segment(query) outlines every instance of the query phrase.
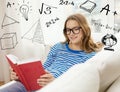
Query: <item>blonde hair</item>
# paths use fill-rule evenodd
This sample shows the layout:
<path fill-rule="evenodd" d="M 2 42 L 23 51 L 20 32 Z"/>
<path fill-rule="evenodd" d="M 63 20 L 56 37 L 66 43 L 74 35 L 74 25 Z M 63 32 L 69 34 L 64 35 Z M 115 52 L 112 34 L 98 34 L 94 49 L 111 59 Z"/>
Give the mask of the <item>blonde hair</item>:
<path fill-rule="evenodd" d="M 91 30 L 89 26 L 85 17 L 81 14 L 74 14 L 70 16 L 66 19 L 64 26 L 64 28 L 63 33 L 66 39 L 64 43 L 68 43 L 68 45 L 70 41 L 65 31 L 66 25 L 69 20 L 73 20 L 77 21 L 79 25 L 82 29 L 83 33 L 83 36 L 81 42 L 82 43 L 81 46 L 82 44 L 81 49 L 84 50 L 85 52 L 89 52 L 88 53 L 93 51 L 97 51 L 101 50 L 101 49 L 103 45 L 103 44 L 99 42 L 95 43 L 93 41 L 91 37 Z"/>

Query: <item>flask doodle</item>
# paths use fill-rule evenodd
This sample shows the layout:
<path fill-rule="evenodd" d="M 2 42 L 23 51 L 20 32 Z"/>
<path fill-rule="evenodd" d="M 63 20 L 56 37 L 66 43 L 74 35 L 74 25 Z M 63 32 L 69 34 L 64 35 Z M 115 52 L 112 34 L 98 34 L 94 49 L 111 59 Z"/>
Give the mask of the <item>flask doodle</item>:
<path fill-rule="evenodd" d="M 26 4 L 22 4 L 24 5 L 21 5 L 19 11 L 20 9 L 21 14 L 22 14 L 26 21 L 28 21 L 28 16 L 29 8 Z"/>

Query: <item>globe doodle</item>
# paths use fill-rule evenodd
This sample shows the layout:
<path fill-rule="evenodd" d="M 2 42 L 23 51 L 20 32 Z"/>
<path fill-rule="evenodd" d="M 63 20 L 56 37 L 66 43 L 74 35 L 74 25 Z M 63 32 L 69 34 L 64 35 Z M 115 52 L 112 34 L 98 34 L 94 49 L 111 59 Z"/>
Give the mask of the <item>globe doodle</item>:
<path fill-rule="evenodd" d="M 102 38 L 102 42 L 105 46 L 109 46 L 103 49 L 109 50 L 113 50 L 113 51 L 115 50 L 110 47 L 115 46 L 113 45 L 117 44 L 117 38 L 112 34 L 107 34 Z"/>

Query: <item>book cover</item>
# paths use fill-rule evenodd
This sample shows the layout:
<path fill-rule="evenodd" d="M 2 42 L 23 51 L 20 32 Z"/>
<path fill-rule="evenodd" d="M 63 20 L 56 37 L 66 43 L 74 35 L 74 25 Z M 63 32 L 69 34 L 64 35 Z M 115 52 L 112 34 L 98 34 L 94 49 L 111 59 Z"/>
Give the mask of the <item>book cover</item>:
<path fill-rule="evenodd" d="M 6 55 L 7 61 L 8 61 L 10 65 L 16 73 L 18 76 L 20 80 L 26 88 L 28 91 L 37 90 L 41 88 L 43 86 L 39 86 L 38 82 L 37 84 L 37 80 L 41 75 L 45 74 L 45 71 L 40 60 L 33 60 L 35 59 L 28 61 L 25 62 L 25 59 L 23 63 L 22 60 L 20 63 L 20 61 L 16 56 L 9 54 L 10 55 Z"/>

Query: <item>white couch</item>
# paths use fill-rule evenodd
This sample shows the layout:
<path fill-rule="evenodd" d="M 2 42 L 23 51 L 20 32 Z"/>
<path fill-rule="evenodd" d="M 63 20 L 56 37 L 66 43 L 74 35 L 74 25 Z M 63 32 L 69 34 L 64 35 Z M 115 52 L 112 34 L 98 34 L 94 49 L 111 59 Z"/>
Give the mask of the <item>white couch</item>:
<path fill-rule="evenodd" d="M 104 50 L 100 52 L 95 56 L 87 61 L 87 62 L 83 64 L 79 64 L 74 66 L 71 68 L 65 73 L 57 79 L 42 89 L 37 91 L 38 92 L 120 92 L 120 61 L 119 63 L 120 57 L 120 48 L 119 51 L 112 52 L 110 51 L 104 51 Z"/>
<path fill-rule="evenodd" d="M 104 49 L 101 51 L 96 55 L 92 58 L 87 61 L 87 62 L 83 64 L 79 64 L 74 66 L 71 68 L 61 76 L 59 77 L 55 80 L 43 88 L 35 92 L 120 92 L 120 61 L 119 63 L 120 57 L 120 50 L 119 45 L 120 47 L 120 42 L 119 40 L 120 38 L 118 34 L 117 39 L 118 37 L 118 42 L 116 46 L 114 47 L 115 51 L 105 51 Z M 3 86 L 0 87 L 1 88 L 3 88 Z M 5 84 L 4 87 L 5 89 Z M 48 50 L 48 47 L 47 48 Z"/>
<path fill-rule="evenodd" d="M 57 79 L 40 90 L 36 91 L 39 92 L 120 92 L 120 47 L 119 49 L 120 43 L 120 34 L 116 35 L 118 42 L 116 46 L 114 46 L 114 50 L 116 51 L 105 51 L 104 49 L 97 54 L 92 58 L 87 61 L 87 62 L 83 64 L 79 64 L 74 66 L 71 68 L 65 73 Z"/>

